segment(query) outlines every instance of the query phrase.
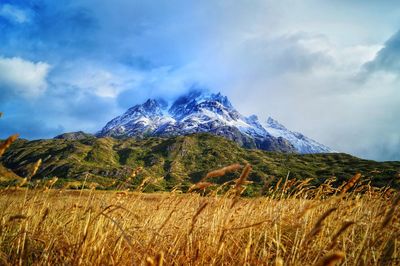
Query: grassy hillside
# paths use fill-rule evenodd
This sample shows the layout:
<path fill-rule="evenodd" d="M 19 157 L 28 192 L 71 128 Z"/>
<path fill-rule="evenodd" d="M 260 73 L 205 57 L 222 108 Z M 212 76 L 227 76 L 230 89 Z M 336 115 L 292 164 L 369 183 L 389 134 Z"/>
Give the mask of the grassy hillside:
<path fill-rule="evenodd" d="M 159 191 L 177 189 L 186 191 L 190 185 L 200 180 L 209 171 L 234 163 L 249 163 L 254 167 L 249 179 L 254 182 L 247 191 L 251 194 L 259 191 L 266 181 L 272 185 L 289 174 L 288 179 L 303 179 L 312 178 L 311 184 L 317 185 L 332 177 L 336 178 L 335 185 L 339 185 L 351 177 L 357 172 L 362 173 L 364 182 L 371 180 L 373 186 L 382 186 L 389 185 L 396 188 L 400 188 L 400 162 L 378 162 L 360 159 L 343 153 L 303 155 L 275 153 L 241 148 L 235 143 L 220 137 L 207 134 L 194 135 L 169 138 L 149 138 L 142 140 L 129 139 L 97 138 L 90 137 L 79 140 L 54 139 L 29 141 L 19 140 L 13 144 L 1 159 L 2 163 L 20 176 L 27 176 L 32 166 L 39 158 L 44 162 L 34 178 L 38 179 L 58 177 L 57 186 L 74 188 L 82 186 L 102 188 L 134 188 L 141 185 L 145 185 L 146 191 Z M 238 173 L 234 173 L 212 181 L 216 183 L 222 183 L 231 179 Z"/>

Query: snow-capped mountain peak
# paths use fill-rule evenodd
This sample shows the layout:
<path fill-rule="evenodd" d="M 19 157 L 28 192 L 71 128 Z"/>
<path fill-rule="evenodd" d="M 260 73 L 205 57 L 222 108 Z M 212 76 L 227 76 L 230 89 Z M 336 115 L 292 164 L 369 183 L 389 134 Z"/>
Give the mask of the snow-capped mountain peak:
<path fill-rule="evenodd" d="M 128 115 L 132 115 L 132 114 L 137 116 L 140 115 L 152 117 L 155 116 L 162 116 L 162 106 L 157 100 L 153 99 L 148 99 L 147 101 L 142 104 L 136 105 L 132 108 L 128 109 L 128 111 L 124 114 Z"/>
<path fill-rule="evenodd" d="M 194 90 L 186 94 L 181 96 L 174 102 L 169 110 L 169 114 L 179 120 L 191 113 L 199 111 L 200 108 L 207 109 L 207 108 L 216 110 L 217 109 L 221 109 L 224 107 L 228 109 L 233 108 L 228 98 L 220 93 L 215 94 L 198 90 Z M 220 107 L 218 107 L 218 104 L 223 105 Z"/>
<path fill-rule="evenodd" d="M 114 137 L 143 135 L 154 130 L 162 124 L 170 119 L 164 115 L 166 107 L 165 102 L 154 99 L 149 99 L 142 104 L 136 105 L 130 108 L 123 114 L 113 119 L 109 122 L 106 125 L 97 135 L 102 136 L 114 136 Z"/>
<path fill-rule="evenodd" d="M 98 136 L 131 137 L 158 136 L 169 136 L 182 135 L 203 132 L 220 135 L 237 142 L 241 145 L 250 148 L 257 148 L 267 150 L 274 150 L 286 152 L 314 153 L 323 152 L 329 152 L 330 149 L 306 137 L 299 133 L 290 131 L 277 121 L 269 117 L 264 127 L 255 115 L 246 117 L 239 113 L 233 106 L 227 97 L 219 93 L 211 93 L 198 90 L 193 90 L 174 101 L 167 110 L 168 104 L 162 100 L 148 99 L 145 103 L 136 105 L 128 110 L 123 114 L 110 121 L 101 131 L 97 133 Z"/>
<path fill-rule="evenodd" d="M 267 127 L 273 128 L 281 130 L 287 130 L 285 126 L 284 126 L 276 120 L 271 117 L 268 117 L 266 123 Z"/>

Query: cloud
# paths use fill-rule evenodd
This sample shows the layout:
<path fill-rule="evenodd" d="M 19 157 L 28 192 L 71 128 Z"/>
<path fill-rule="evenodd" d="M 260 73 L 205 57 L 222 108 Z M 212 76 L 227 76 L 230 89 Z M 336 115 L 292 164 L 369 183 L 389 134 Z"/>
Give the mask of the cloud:
<path fill-rule="evenodd" d="M 44 62 L 34 62 L 28 61 L 18 57 L 14 57 L 10 58 L 0 57 L 0 86 L 5 90 L 10 92 L 15 95 L 19 96 L 28 97 L 33 97 L 37 96 L 41 94 L 45 91 L 47 87 L 47 83 L 46 79 L 50 69 L 50 65 Z"/>
<path fill-rule="evenodd" d="M 228 95 L 239 110 L 247 114 L 255 113 L 264 120 L 270 114 L 286 125 L 338 150 L 373 159 L 400 159 L 398 145 L 399 129 L 396 116 L 399 112 L 399 33 L 389 38 L 395 32 L 400 11 L 397 2 L 355 4 L 342 0 L 335 2 L 312 0 L 303 1 L 281 0 L 229 1 L 225 0 L 190 2 L 182 0 L 139 1 L 133 0 L 100 1 L 90 0 L 39 0 L 35 1 L 15 0 L 3 0 L 0 9 L 0 34 L 1 38 L 0 59 L 0 88 L 8 95 L 7 99 L 0 97 L 0 109 L 15 119 L 14 130 L 24 130 L 32 114 L 40 127 L 46 129 L 48 133 L 41 131 L 26 136 L 35 137 L 54 135 L 58 129 L 70 131 L 79 129 L 94 132 L 102 127 L 107 120 L 149 97 L 172 99 L 196 83 Z"/>
<path fill-rule="evenodd" d="M 25 10 L 19 8 L 15 6 L 8 4 L 3 4 L 5 5 L 0 5 L 0 17 L 3 17 L 14 23 L 21 24 L 29 22 L 31 19 L 31 14 Z"/>
<path fill-rule="evenodd" d="M 133 82 L 135 74 L 131 71 L 128 76 L 122 69 L 112 69 L 112 68 L 100 65 L 97 62 L 81 60 L 74 61 L 71 61 L 56 69 L 52 79 L 53 84 L 70 86 L 83 92 L 81 93 L 89 92 L 96 96 L 114 98 L 121 92 L 129 86 L 129 83 Z"/>
<path fill-rule="evenodd" d="M 370 72 L 383 71 L 399 73 L 400 69 L 400 31 L 396 32 L 390 39 L 386 41 L 383 48 L 377 53 L 375 58 L 369 62 L 365 64 L 365 69 Z"/>
<path fill-rule="evenodd" d="M 4 4 L 14 8 L 22 11 L 29 16 L 29 23 L 10 23 L 10 19 L 6 19 L 0 16 L 0 36 L 2 36 L 2 54 L 11 57 L 17 55 L 23 58 L 28 58 L 33 61 L 40 61 L 44 60 L 50 62 L 54 65 L 66 57 L 75 57 L 79 54 L 86 53 L 88 56 L 96 51 L 95 44 L 97 24 L 97 20 L 92 16 L 92 12 L 78 3 L 62 0 L 56 2 L 54 1 L 42 0 L 34 1 L 14 0 L 9 4 Z"/>
<path fill-rule="evenodd" d="M 46 93 L 36 98 L 35 100 L 15 97 L 10 98 L 4 101 L 0 100 L 0 108 L 4 115 L 0 120 L 0 138 L 4 138 L 11 134 L 19 133 L 24 138 L 34 139 L 39 138 L 51 138 L 60 133 L 74 131 L 82 130 L 89 133 L 97 132 L 101 126 L 122 112 L 114 100 L 107 97 L 99 97 L 89 91 L 83 91 L 78 88 L 60 85 L 55 88 L 50 87 Z"/>
<path fill-rule="evenodd" d="M 291 128 L 301 132 L 339 151 L 347 152 L 361 157 L 379 160 L 393 160 L 400 157 L 399 147 L 400 127 L 394 114 L 399 113 L 400 99 L 398 89 L 400 82 L 393 74 L 369 75 L 367 80 L 360 81 L 358 77 L 365 63 L 373 59 L 378 51 L 383 47 L 379 44 L 346 46 L 342 47 L 336 44 L 328 36 L 300 33 L 269 37 L 258 36 L 236 45 L 232 51 L 221 51 L 216 57 L 209 54 L 202 60 L 198 69 L 207 69 L 199 80 L 207 80 L 214 88 L 223 87 L 224 93 L 228 94 L 236 106 L 247 114 L 255 113 L 263 120 L 270 114 Z M 209 64 L 208 58 L 213 58 L 215 63 Z"/>

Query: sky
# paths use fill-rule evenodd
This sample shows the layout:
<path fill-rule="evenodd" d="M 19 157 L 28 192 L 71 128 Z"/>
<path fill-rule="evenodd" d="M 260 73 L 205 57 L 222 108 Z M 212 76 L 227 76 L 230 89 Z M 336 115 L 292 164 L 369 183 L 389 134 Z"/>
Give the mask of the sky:
<path fill-rule="evenodd" d="M 245 115 L 256 114 L 263 123 L 270 115 L 290 129 L 300 132 L 338 151 L 373 160 L 400 160 L 400 5 L 399 1 L 325 0 L 209 0 L 199 1 L 177 0 L 102 0 L 0 0 L 0 111 L 4 113 L 0 121 L 0 139 L 16 132 L 26 139 L 50 138 L 61 133 L 81 130 L 94 133 L 102 128 L 106 122 L 132 106 L 154 97 L 172 100 L 196 84 L 215 92 L 219 91 L 228 96 L 236 108 Z"/>

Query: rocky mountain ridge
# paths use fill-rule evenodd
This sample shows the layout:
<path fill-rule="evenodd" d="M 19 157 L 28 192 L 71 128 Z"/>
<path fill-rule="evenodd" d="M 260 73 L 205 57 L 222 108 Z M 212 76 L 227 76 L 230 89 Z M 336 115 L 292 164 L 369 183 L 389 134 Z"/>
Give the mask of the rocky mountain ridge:
<path fill-rule="evenodd" d="M 125 137 L 133 137 L 142 138 L 148 136 L 162 136 L 167 137 L 185 135 L 196 133 L 209 133 L 221 136 L 234 141 L 245 148 L 255 148 L 270 151 L 276 151 L 294 153 L 325 153 L 332 152 L 331 149 L 297 132 L 292 132 L 275 120 L 270 117 L 263 126 L 256 115 L 246 117 L 237 111 L 226 96 L 219 93 L 211 93 L 195 90 L 180 97 L 169 105 L 164 100 L 150 99 L 143 103 L 131 107 L 123 114 L 113 119 L 102 128 L 95 136 L 102 137 L 110 136 L 118 138 Z"/>

